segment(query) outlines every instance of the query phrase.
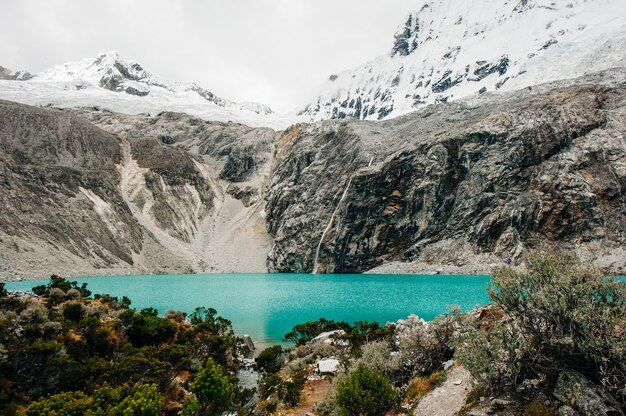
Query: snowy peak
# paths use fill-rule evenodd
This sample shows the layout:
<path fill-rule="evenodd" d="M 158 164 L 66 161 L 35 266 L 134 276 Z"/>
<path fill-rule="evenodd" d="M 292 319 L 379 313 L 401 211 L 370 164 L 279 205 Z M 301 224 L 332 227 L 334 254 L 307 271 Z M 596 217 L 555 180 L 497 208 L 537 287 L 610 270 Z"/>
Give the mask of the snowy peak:
<path fill-rule="evenodd" d="M 85 59 L 81 61 L 68 63 L 56 66 L 37 75 L 36 80 L 43 82 L 50 82 L 71 83 L 77 89 L 82 89 L 90 87 L 97 87 L 116 92 L 121 92 L 142 97 L 149 95 L 153 87 L 164 89 L 173 93 L 191 91 L 208 101 L 221 107 L 237 106 L 234 102 L 223 99 L 195 84 L 171 83 L 149 72 L 139 63 L 135 61 L 124 61 L 117 52 L 112 51 L 101 54 L 94 58 Z"/>
<path fill-rule="evenodd" d="M 545 82 L 581 76 L 586 73 L 626 65 L 626 22 L 622 19 L 626 12 L 626 4 L 621 0 L 466 0 L 430 0 L 418 3 L 417 8 L 405 18 L 394 35 L 390 54 L 379 57 L 357 68 L 331 76 L 324 87 L 320 96 L 299 113 L 313 120 L 336 118 L 382 119 L 410 112 L 429 104 L 443 102 L 485 92 L 516 89 Z"/>
<path fill-rule="evenodd" d="M 25 71 L 16 71 L 14 72 L 7 68 L 0 66 L 0 80 L 15 80 L 20 81 L 27 80 L 32 78 L 32 76 L 29 72 Z"/>
<path fill-rule="evenodd" d="M 32 76 L 25 72 L 16 72 L 0 67 L 0 98 L 35 105 L 65 107 L 96 107 L 118 112 L 134 114 L 140 113 L 157 114 L 164 111 L 182 112 L 208 120 L 228 122 L 233 121 L 255 126 L 264 126 L 280 129 L 287 127 L 297 118 L 293 116 L 278 116 L 268 106 L 258 103 L 232 101 L 218 96 L 196 83 L 171 82 L 147 70 L 138 62 L 125 60 L 117 52 L 106 52 L 95 57 L 59 65 Z"/>

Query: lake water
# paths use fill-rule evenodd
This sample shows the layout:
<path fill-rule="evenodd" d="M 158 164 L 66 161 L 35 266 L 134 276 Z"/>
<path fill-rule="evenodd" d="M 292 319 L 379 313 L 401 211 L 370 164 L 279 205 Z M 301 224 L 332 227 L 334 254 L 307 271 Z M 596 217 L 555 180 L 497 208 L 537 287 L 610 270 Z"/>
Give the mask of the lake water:
<path fill-rule="evenodd" d="M 88 283 L 88 288 L 94 293 L 107 293 L 117 296 L 129 296 L 135 309 L 154 307 L 162 314 L 171 309 L 191 312 L 198 306 L 214 307 L 220 315 L 232 321 L 236 335 L 250 334 L 256 344 L 262 346 L 280 342 L 284 334 L 297 324 L 322 317 L 352 323 L 358 320 L 377 321 L 382 324 L 415 314 L 427 320 L 433 319 L 452 305 L 459 305 L 464 311 L 490 302 L 485 288 L 489 280 L 489 276 L 403 275 L 321 275 L 299 274 L 207 274 L 203 275 L 152 275 L 80 278 L 71 280 Z M 47 281 L 35 281 L 10 282 L 5 285 L 10 290 L 28 290 Z"/>

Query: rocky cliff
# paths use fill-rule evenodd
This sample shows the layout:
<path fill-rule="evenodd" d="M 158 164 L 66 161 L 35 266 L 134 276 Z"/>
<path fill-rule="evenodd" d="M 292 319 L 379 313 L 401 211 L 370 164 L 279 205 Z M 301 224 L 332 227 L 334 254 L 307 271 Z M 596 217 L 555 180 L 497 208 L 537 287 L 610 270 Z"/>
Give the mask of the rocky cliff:
<path fill-rule="evenodd" d="M 275 132 L 270 129 L 256 129 L 236 124 L 206 122 L 189 116 L 173 113 L 164 113 L 155 117 L 125 115 L 91 109 L 77 111 L 42 109 L 0 101 L 0 199 L 3 209 L 0 218 L 0 272 L 3 277 L 35 277 L 57 272 L 72 276 L 79 275 L 220 271 L 265 271 L 265 258 L 270 245 L 263 220 L 258 214 L 262 210 L 261 183 L 267 177 Z"/>
<path fill-rule="evenodd" d="M 295 272 L 308 271 L 333 273 L 362 272 L 388 262 L 411 262 L 456 266 L 475 266 L 477 271 L 489 270 L 485 259 L 499 262 L 516 257 L 526 249 L 542 244 L 578 250 L 580 254 L 615 268 L 623 267 L 626 256 L 626 141 L 625 71 L 611 71 L 567 83 L 549 84 L 509 93 L 485 95 L 469 100 L 430 106 L 416 113 L 383 122 L 333 121 L 294 126 L 279 138 L 271 183 L 267 197 L 268 229 L 276 242 L 267 259 L 271 271 Z"/>
<path fill-rule="evenodd" d="M 435 272 L 488 273 L 491 263 L 498 265 L 510 258 L 515 262 L 526 249 L 542 245 L 576 250 L 583 258 L 622 275 L 626 261 L 626 71 L 620 68 L 565 82 L 546 84 L 508 93 L 484 94 L 470 99 L 429 106 L 420 111 L 386 121 L 330 121 L 295 125 L 278 134 L 269 128 L 253 128 L 233 123 L 208 122 L 187 115 L 167 112 L 155 116 L 122 114 L 91 108 L 76 110 L 43 109 L 4 101 L 0 102 L 0 277 L 41 277 L 54 272 L 72 276 L 135 273 L 225 272 Z"/>

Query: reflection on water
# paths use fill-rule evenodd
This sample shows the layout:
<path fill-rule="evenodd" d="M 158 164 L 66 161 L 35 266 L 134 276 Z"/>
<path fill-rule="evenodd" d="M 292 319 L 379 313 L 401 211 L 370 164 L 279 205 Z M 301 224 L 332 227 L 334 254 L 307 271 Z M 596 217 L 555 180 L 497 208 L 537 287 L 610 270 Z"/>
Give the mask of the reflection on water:
<path fill-rule="evenodd" d="M 162 314 L 171 309 L 179 310 L 189 313 L 199 306 L 214 307 L 220 315 L 232 321 L 237 335 L 249 334 L 258 347 L 281 341 L 283 335 L 296 324 L 322 317 L 352 323 L 358 320 L 385 322 L 404 318 L 413 313 L 427 320 L 431 320 L 452 305 L 459 305 L 464 311 L 489 302 L 485 288 L 489 280 L 488 276 L 358 275 L 261 274 L 206 274 L 202 275 L 176 275 L 101 277 L 74 279 L 81 283 L 86 282 L 93 293 L 107 293 L 118 296 L 129 296 L 134 308 L 154 307 Z M 44 281 L 7 282 L 7 290 L 28 290 Z"/>

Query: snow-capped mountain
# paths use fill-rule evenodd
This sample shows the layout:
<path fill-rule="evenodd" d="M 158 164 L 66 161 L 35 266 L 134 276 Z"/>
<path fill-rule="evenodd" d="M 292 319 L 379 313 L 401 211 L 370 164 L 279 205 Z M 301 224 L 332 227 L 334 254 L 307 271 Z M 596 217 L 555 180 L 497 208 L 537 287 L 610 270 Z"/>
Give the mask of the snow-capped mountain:
<path fill-rule="evenodd" d="M 236 102 L 219 97 L 194 83 L 184 83 L 170 82 L 146 70 L 137 62 L 124 60 L 116 52 L 107 52 L 90 59 L 58 65 L 35 75 L 24 72 L 12 72 L 4 68 L 0 68 L 0 98 L 35 105 L 49 105 L 65 108 L 92 106 L 128 114 L 147 113 L 154 114 L 164 111 L 173 111 L 185 113 L 213 121 L 230 121 L 239 122 L 253 126 L 266 126 L 283 129 L 293 121 L 277 115 L 268 107 L 260 103 Z"/>
<path fill-rule="evenodd" d="M 549 81 L 578 77 L 586 73 L 626 65 L 626 2 L 621 0 L 428 0 L 418 2 L 418 8 L 410 14 L 395 34 L 392 49 L 388 55 L 381 56 L 355 69 L 331 75 L 318 98 L 299 113 L 313 120 L 336 118 L 381 119 L 398 116 L 429 104 L 447 101 L 479 93 L 517 89 Z"/>

